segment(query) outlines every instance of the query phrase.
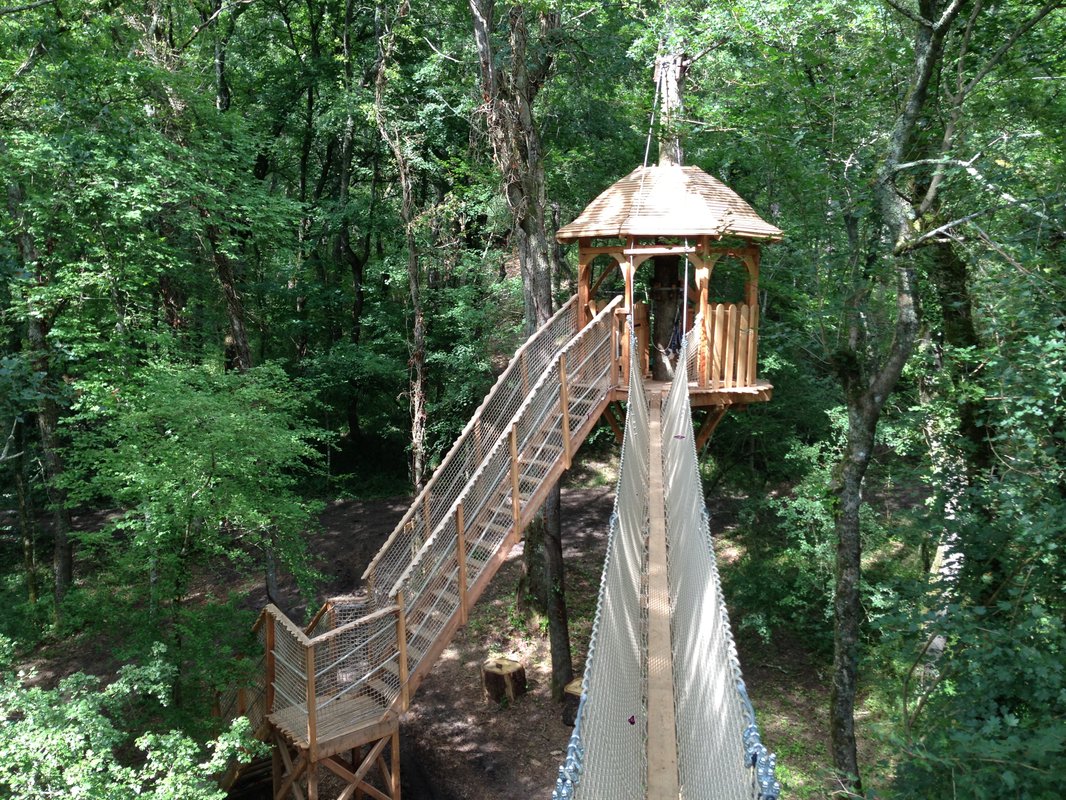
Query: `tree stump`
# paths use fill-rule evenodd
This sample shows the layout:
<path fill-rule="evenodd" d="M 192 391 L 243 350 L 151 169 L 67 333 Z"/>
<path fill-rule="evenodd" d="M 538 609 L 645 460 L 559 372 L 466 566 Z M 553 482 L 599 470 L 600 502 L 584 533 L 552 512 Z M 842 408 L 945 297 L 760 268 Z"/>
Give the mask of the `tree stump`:
<path fill-rule="evenodd" d="M 510 702 L 514 702 L 516 698 L 526 693 L 527 687 L 525 669 L 519 662 L 505 658 L 493 658 L 484 662 L 481 669 L 482 684 L 487 699 L 493 702 L 502 703 L 505 698 Z"/>
<path fill-rule="evenodd" d="M 567 684 L 564 691 L 562 718 L 563 724 L 572 727 L 575 725 L 577 713 L 579 708 L 582 685 L 582 677 L 578 676 Z"/>

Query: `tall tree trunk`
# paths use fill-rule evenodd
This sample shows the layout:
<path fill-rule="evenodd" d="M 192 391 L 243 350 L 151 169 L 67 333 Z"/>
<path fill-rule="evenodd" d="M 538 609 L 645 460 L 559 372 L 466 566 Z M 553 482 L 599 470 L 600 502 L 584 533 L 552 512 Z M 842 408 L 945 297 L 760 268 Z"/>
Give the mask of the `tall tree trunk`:
<path fill-rule="evenodd" d="M 44 310 L 35 308 L 31 299 L 27 322 L 27 338 L 33 371 L 44 376 L 43 386 L 37 404 L 37 424 L 41 445 L 41 458 L 46 490 L 53 513 L 53 561 L 55 612 L 56 622 L 61 618 L 62 602 L 73 581 L 73 543 L 71 539 L 72 523 L 67 493 L 57 484 L 64 470 L 59 433 L 60 408 L 58 398 L 63 376 L 57 372 L 57 358 L 49 343 L 49 331 L 61 309 Z M 45 286 L 49 279 L 42 273 L 35 241 L 25 225 L 22 187 L 12 183 L 8 188 L 8 208 L 17 228 L 16 243 L 20 259 L 26 271 L 36 276 L 36 285 Z"/>
<path fill-rule="evenodd" d="M 524 312 L 529 335 L 551 318 L 551 282 L 553 250 L 546 228 L 546 199 L 542 145 L 533 115 L 533 101 L 550 74 L 553 56 L 553 38 L 561 23 L 558 13 L 541 12 L 537 17 L 539 37 L 537 48 L 529 48 L 526 7 L 515 5 L 507 8 L 507 70 L 494 44 L 495 10 L 494 0 L 469 0 L 481 71 L 481 82 L 488 133 L 492 144 L 494 160 L 502 176 L 504 194 L 513 216 L 515 240 L 523 277 Z M 528 540 L 525 554 L 527 575 L 536 576 L 542 572 L 534 562 L 543 561 L 546 586 L 534 588 L 534 593 L 546 598 L 552 658 L 552 685 L 554 698 L 562 699 L 562 689 L 573 677 L 566 606 L 559 506 L 559 484 L 554 485 L 543 509 L 544 535 L 539 549 Z"/>
<path fill-rule="evenodd" d="M 380 134 L 390 148 L 396 163 L 402 193 L 401 214 L 405 229 L 411 322 L 411 339 L 409 345 L 409 398 L 411 421 L 411 442 L 410 479 L 415 492 L 419 491 L 424 483 L 426 466 L 425 440 L 427 419 L 426 410 L 426 326 L 422 302 L 422 286 L 420 256 L 415 233 L 415 213 L 413 171 L 406 149 L 409 143 L 405 133 L 393 119 L 386 102 L 388 64 L 391 59 L 396 42 L 392 28 L 386 26 L 384 35 L 378 37 L 381 49 L 375 84 L 375 111 Z M 399 0 L 393 24 L 406 17 L 409 12 L 408 0 Z"/>
<path fill-rule="evenodd" d="M 23 563 L 26 580 L 27 599 L 31 607 L 35 609 L 38 599 L 36 544 L 37 532 L 32 505 L 28 476 L 30 460 L 24 423 L 17 423 L 19 452 L 18 461 L 14 469 L 19 523 L 23 553 Z"/>
<path fill-rule="evenodd" d="M 689 63 L 683 53 L 673 53 L 660 57 L 656 64 L 654 77 L 656 82 L 661 108 L 661 115 L 658 140 L 659 148 L 658 166 L 681 166 L 683 162 L 683 149 L 680 128 L 683 106 L 684 83 Z"/>
<path fill-rule="evenodd" d="M 847 342 L 834 357 L 834 365 L 843 386 L 848 416 L 848 434 L 844 452 L 829 489 L 836 500 L 833 513 L 837 542 L 834 611 L 834 659 L 830 711 L 831 750 L 833 763 L 846 787 L 857 794 L 863 793 L 855 738 L 854 712 L 857 684 L 857 670 L 862 616 L 859 592 L 861 577 L 860 511 L 863 480 L 871 458 L 876 430 L 885 402 L 895 387 L 912 351 L 919 327 L 915 297 L 913 253 L 909 250 L 915 236 L 916 207 L 896 185 L 898 169 L 913 146 L 916 125 L 926 105 L 930 83 L 941 62 L 944 38 L 963 5 L 955 0 L 940 14 L 941 0 L 920 0 L 921 21 L 916 26 L 913 70 L 906 99 L 889 136 L 885 156 L 874 190 L 874 200 L 883 228 L 891 238 L 896 298 L 896 318 L 891 342 L 867 344 L 860 306 L 868 292 L 861 281 L 856 285 L 848 320 Z M 852 234 L 853 252 L 858 247 Z"/>

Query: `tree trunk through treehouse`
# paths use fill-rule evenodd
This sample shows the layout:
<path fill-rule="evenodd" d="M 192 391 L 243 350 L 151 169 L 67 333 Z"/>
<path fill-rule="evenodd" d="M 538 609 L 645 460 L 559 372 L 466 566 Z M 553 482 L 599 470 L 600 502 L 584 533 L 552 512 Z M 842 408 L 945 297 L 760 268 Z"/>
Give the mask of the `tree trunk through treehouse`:
<path fill-rule="evenodd" d="M 654 274 L 651 291 L 652 311 L 652 345 L 653 351 L 652 378 L 658 381 L 668 381 L 673 379 L 676 352 L 671 359 L 670 351 L 676 325 L 682 325 L 682 318 L 679 313 L 681 301 L 679 274 L 680 257 L 674 256 L 656 256 L 654 260 Z"/>
<path fill-rule="evenodd" d="M 688 62 L 683 53 L 673 53 L 659 59 L 656 65 L 655 78 L 659 89 L 661 108 L 661 118 L 658 141 L 659 145 L 658 166 L 681 166 L 683 162 L 683 153 L 681 135 L 679 126 L 683 109 L 682 97 Z"/>
<path fill-rule="evenodd" d="M 496 5 L 490 0 L 469 0 L 479 61 L 482 93 L 485 103 L 487 131 L 492 145 L 494 162 L 501 173 L 504 195 L 514 219 L 513 236 L 521 265 L 527 334 L 531 334 L 551 317 L 551 286 L 552 242 L 545 229 L 546 202 L 543 151 L 533 112 L 534 100 L 551 73 L 557 32 L 562 22 L 558 12 L 535 12 L 521 5 L 507 5 L 507 40 L 497 43 L 494 36 Z M 559 484 L 555 484 L 541 512 L 545 531 L 540 547 L 526 541 L 527 574 L 538 572 L 535 562 L 543 560 L 547 587 L 556 589 L 542 594 L 546 599 L 552 655 L 552 684 L 560 689 L 573 677 L 564 589 L 559 510 Z M 529 47 L 530 21 L 536 21 L 536 41 Z"/>

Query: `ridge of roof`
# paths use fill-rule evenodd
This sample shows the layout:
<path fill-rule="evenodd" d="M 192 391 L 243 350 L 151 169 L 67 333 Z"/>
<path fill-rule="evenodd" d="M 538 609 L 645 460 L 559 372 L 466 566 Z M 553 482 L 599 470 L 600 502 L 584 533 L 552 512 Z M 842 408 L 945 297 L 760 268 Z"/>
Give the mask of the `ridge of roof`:
<path fill-rule="evenodd" d="M 782 231 L 761 218 L 748 203 L 722 182 L 695 166 L 652 166 L 637 168 L 616 182 L 593 200 L 576 219 L 558 230 L 557 241 L 564 242 L 586 237 L 593 238 L 640 236 L 712 236 L 718 238 L 725 235 L 774 241 L 781 239 Z"/>

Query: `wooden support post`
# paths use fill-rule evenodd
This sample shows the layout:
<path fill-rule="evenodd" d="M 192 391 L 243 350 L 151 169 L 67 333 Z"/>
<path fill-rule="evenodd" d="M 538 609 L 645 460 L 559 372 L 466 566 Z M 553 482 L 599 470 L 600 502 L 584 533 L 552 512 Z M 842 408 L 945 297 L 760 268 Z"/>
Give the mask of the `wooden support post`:
<path fill-rule="evenodd" d="M 727 320 L 726 345 L 724 364 L 724 388 L 732 388 L 736 385 L 735 378 L 737 329 L 738 321 L 737 308 L 735 304 L 730 304 L 727 311 Z"/>
<path fill-rule="evenodd" d="M 467 591 L 467 574 L 466 551 L 465 520 L 464 503 L 460 500 L 457 506 L 456 511 L 457 550 L 458 572 L 459 606 L 460 624 L 466 624 L 468 614 Z"/>
<path fill-rule="evenodd" d="M 520 535 L 521 529 L 521 503 L 519 477 L 519 466 L 517 440 L 517 424 L 513 424 L 510 433 L 510 455 L 511 463 L 510 468 L 512 491 L 512 510 L 515 529 Z"/>
<path fill-rule="evenodd" d="M 396 595 L 397 615 L 397 633 L 399 668 L 401 707 L 401 711 L 407 711 L 410 702 L 407 642 L 406 641 L 406 617 L 404 592 L 400 591 Z"/>
<path fill-rule="evenodd" d="M 401 800 L 400 759 L 400 743 L 398 729 L 398 725 L 391 735 L 391 770 L 390 793 L 393 800 Z"/>
<path fill-rule="evenodd" d="M 591 265 L 594 255 L 587 252 L 589 240 L 581 239 L 579 245 L 578 290 L 577 308 L 578 316 L 577 321 L 579 330 L 584 328 L 590 321 L 592 316 L 588 307 L 591 296 L 590 286 L 591 282 Z"/>
<path fill-rule="evenodd" d="M 569 407 L 569 397 L 567 371 L 567 357 L 565 352 L 560 354 L 558 364 L 560 383 L 560 402 L 562 421 L 562 429 L 564 464 L 564 469 L 569 469 L 571 465 L 572 453 Z"/>
<path fill-rule="evenodd" d="M 312 769 L 318 769 L 315 765 L 317 758 L 317 725 L 316 680 L 315 649 L 313 644 L 307 644 L 305 649 L 307 723 L 307 731 L 309 750 L 309 757 Z"/>
<path fill-rule="evenodd" d="M 720 303 L 714 306 L 714 339 L 712 351 L 712 365 L 710 383 L 712 389 L 723 388 L 724 365 L 725 355 L 726 313 L 726 306 Z"/>
<path fill-rule="evenodd" d="M 710 345 L 709 332 L 711 328 L 710 312 L 708 300 L 708 290 L 710 278 L 710 268 L 703 266 L 696 269 L 696 282 L 699 294 L 698 301 L 699 314 L 702 315 L 702 326 L 698 337 L 697 376 L 698 385 L 702 388 L 707 386 L 709 377 Z"/>
<path fill-rule="evenodd" d="M 723 406 L 721 407 L 712 407 L 708 408 L 707 414 L 696 437 L 695 446 L 697 453 L 702 449 L 726 414 L 727 408 Z"/>

